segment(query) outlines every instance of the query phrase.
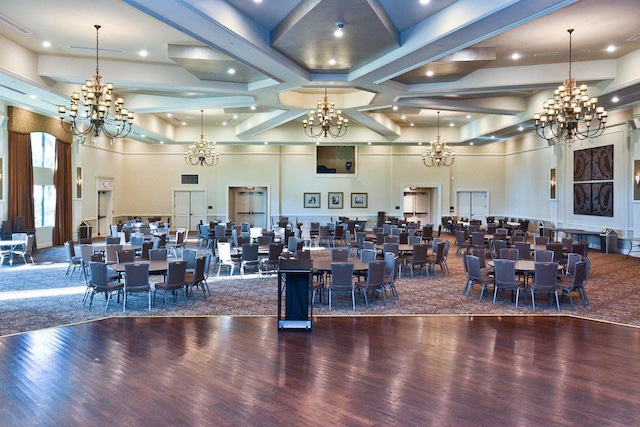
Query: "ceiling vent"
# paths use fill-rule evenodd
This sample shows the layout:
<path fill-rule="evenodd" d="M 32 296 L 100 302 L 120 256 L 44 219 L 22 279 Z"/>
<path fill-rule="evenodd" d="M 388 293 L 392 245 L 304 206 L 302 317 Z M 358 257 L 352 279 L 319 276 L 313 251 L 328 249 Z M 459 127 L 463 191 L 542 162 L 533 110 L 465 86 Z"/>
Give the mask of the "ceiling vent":
<path fill-rule="evenodd" d="M 3 15 L 0 15 L 0 22 L 2 22 L 19 32 L 26 35 L 31 33 L 31 32 L 18 24 L 14 22 L 14 21 Z"/>

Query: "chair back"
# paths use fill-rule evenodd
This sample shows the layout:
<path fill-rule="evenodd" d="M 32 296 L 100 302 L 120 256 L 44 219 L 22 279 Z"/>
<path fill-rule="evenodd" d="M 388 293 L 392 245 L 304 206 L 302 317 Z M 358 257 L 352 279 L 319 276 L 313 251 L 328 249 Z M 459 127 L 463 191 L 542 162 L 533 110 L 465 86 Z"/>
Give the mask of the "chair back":
<path fill-rule="evenodd" d="M 471 255 L 478 257 L 480 263 L 480 267 L 481 269 L 486 268 L 486 250 L 481 248 L 475 248 L 471 250 Z"/>
<path fill-rule="evenodd" d="M 144 236 L 138 235 L 132 235 L 131 238 L 131 245 L 135 246 L 139 246 L 142 247 L 142 245 L 144 242 Z"/>
<path fill-rule="evenodd" d="M 412 262 L 426 262 L 427 260 L 428 245 L 424 244 L 421 244 L 417 245 L 413 245 L 413 251 Z"/>
<path fill-rule="evenodd" d="M 573 253 L 577 253 L 581 255 L 582 255 L 583 259 L 587 257 L 587 244 L 584 242 L 576 242 L 571 245 L 569 250 Z"/>
<path fill-rule="evenodd" d="M 390 243 L 399 244 L 399 236 L 395 235 L 385 235 L 384 239 L 384 243 Z"/>
<path fill-rule="evenodd" d="M 158 249 L 153 249 L 149 250 L 149 260 L 167 260 L 168 252 L 166 248 L 156 248 Z"/>
<path fill-rule="evenodd" d="M 566 275 L 573 275 L 575 266 L 576 263 L 582 260 L 582 255 L 581 255 L 577 253 L 569 253 L 567 257 Z"/>
<path fill-rule="evenodd" d="M 166 283 L 169 285 L 178 285 L 184 283 L 186 274 L 187 265 L 187 261 L 173 261 L 168 264 L 167 276 Z"/>
<path fill-rule="evenodd" d="M 334 262 L 346 262 L 348 259 L 349 250 L 346 248 L 335 248 L 331 250 L 331 261 Z"/>
<path fill-rule="evenodd" d="M 543 291 L 547 290 L 552 291 L 556 290 L 557 282 L 558 263 L 554 262 L 534 262 L 534 282 L 532 286 L 533 290 Z"/>
<path fill-rule="evenodd" d="M 116 244 L 118 245 L 106 245 L 106 249 L 105 254 L 106 252 L 106 262 L 109 263 L 115 263 L 117 262 L 117 258 L 116 254 L 118 251 L 122 251 L 122 247 L 124 247 L 120 244 Z"/>
<path fill-rule="evenodd" d="M 537 262 L 553 262 L 554 260 L 554 252 L 549 250 L 535 250 L 534 253 L 534 261 Z"/>
<path fill-rule="evenodd" d="M 534 239 L 534 245 L 545 245 L 549 243 L 549 237 L 547 236 L 535 236 Z"/>
<path fill-rule="evenodd" d="M 149 278 L 149 264 L 145 264 L 133 263 L 125 265 L 125 277 L 124 292 L 130 292 L 149 290 L 150 289 Z"/>
<path fill-rule="evenodd" d="M 478 231 L 471 233 L 471 238 L 473 247 L 484 247 L 485 245 L 484 232 Z"/>
<path fill-rule="evenodd" d="M 523 260 L 530 260 L 531 258 L 531 253 L 530 244 L 526 242 L 516 242 L 515 244 L 514 242 L 514 246 L 518 251 L 518 259 Z"/>
<path fill-rule="evenodd" d="M 384 273 L 384 277 L 390 279 L 391 282 L 395 281 L 398 272 L 398 268 L 399 257 L 391 252 L 386 252 L 384 255 L 385 269 Z"/>
<path fill-rule="evenodd" d="M 467 269 L 469 276 L 474 279 L 480 280 L 482 276 L 480 265 L 480 261 L 478 257 L 473 255 L 466 255 L 465 257 Z"/>
<path fill-rule="evenodd" d="M 360 260 L 364 262 L 371 262 L 376 260 L 376 258 L 377 252 L 373 249 L 362 249 L 360 252 Z"/>
<path fill-rule="evenodd" d="M 385 261 L 373 261 L 368 263 L 367 287 L 369 288 L 381 286 L 384 282 L 386 264 Z"/>
<path fill-rule="evenodd" d="M 346 289 L 351 290 L 353 286 L 353 273 L 354 265 L 351 263 L 331 263 L 331 278 L 330 287 L 333 289 L 344 290 Z"/>
<path fill-rule="evenodd" d="M 307 250 L 301 250 L 303 249 L 296 251 L 296 258 L 299 259 L 311 259 L 311 251 Z"/>
<path fill-rule="evenodd" d="M 409 233 L 407 232 L 401 232 L 398 237 L 399 237 L 399 243 L 402 244 L 408 244 Z"/>
<path fill-rule="evenodd" d="M 504 249 L 508 248 L 508 244 L 506 240 L 494 240 L 493 245 L 494 243 L 494 251 L 497 256 L 500 257 L 500 253 L 502 249 Z"/>
<path fill-rule="evenodd" d="M 421 244 L 422 242 L 422 238 L 421 236 L 417 236 L 413 235 L 415 236 L 410 236 L 408 237 L 408 241 L 407 243 L 411 245 L 417 244 Z"/>
<path fill-rule="evenodd" d="M 182 253 L 182 260 L 187 262 L 187 269 L 191 270 L 195 268 L 196 264 L 197 250 L 191 249 L 184 249 Z"/>
<path fill-rule="evenodd" d="M 266 246 L 272 243 L 272 236 L 268 235 L 262 235 L 257 237 L 257 244 L 260 246 Z"/>
<path fill-rule="evenodd" d="M 436 247 L 436 252 L 435 262 L 436 264 L 441 263 L 444 261 L 445 257 L 445 252 L 446 242 L 439 242 Z M 423 245 L 426 246 L 428 245 Z"/>
<path fill-rule="evenodd" d="M 562 238 L 561 241 L 562 246 L 564 250 L 569 251 L 573 242 L 574 241 L 570 238 Z"/>
<path fill-rule="evenodd" d="M 554 256 L 553 261 L 556 262 L 561 262 L 563 258 L 563 248 L 561 243 L 550 243 L 546 245 L 546 249 L 554 252 Z"/>
<path fill-rule="evenodd" d="M 87 264 L 91 261 L 91 257 L 94 253 L 92 245 L 88 245 L 84 244 L 86 245 L 80 245 L 80 253 L 83 264 Z"/>
<path fill-rule="evenodd" d="M 256 244 L 246 243 L 242 245 L 242 260 L 243 262 L 252 261 L 258 261 L 258 250 L 259 246 Z"/>
<path fill-rule="evenodd" d="M 154 242 L 152 241 L 144 241 L 142 245 L 141 254 L 141 259 L 146 260 L 150 259 L 149 258 L 149 250 L 153 248 Z"/>
<path fill-rule="evenodd" d="M 218 241 L 217 245 L 218 249 L 218 256 L 220 260 L 226 262 L 230 262 L 232 261 L 231 252 L 231 243 L 229 242 L 224 242 Z"/>
<path fill-rule="evenodd" d="M 108 244 L 119 244 L 121 240 L 119 236 L 115 235 L 117 236 L 109 236 L 105 238 L 105 243 Z"/>
<path fill-rule="evenodd" d="M 511 260 L 515 261 L 518 259 L 519 255 L 519 250 L 515 248 L 502 248 L 500 251 L 500 258 L 503 259 Z"/>
<path fill-rule="evenodd" d="M 397 256 L 399 255 L 399 247 L 398 243 L 384 243 L 383 246 L 383 253 L 387 254 L 386 253 L 390 252 Z"/>
<path fill-rule="evenodd" d="M 103 263 L 99 262 L 89 262 L 90 269 L 91 273 L 91 281 L 90 283 L 94 286 L 98 288 L 103 288 L 107 286 L 108 280 L 107 269 L 107 265 Z"/>
<path fill-rule="evenodd" d="M 292 236 L 290 236 L 287 244 L 287 248 L 288 252 L 295 254 L 297 250 L 297 244 L 298 240 L 296 237 Z"/>
<path fill-rule="evenodd" d="M 205 272 L 206 258 L 204 257 L 197 257 L 195 261 L 195 266 L 192 284 L 197 283 L 199 283 L 205 280 Z"/>
<path fill-rule="evenodd" d="M 131 249 L 127 250 L 116 251 L 116 260 L 118 264 L 125 263 L 134 262 L 135 260 L 135 250 Z"/>
<path fill-rule="evenodd" d="M 464 230 L 457 230 L 455 233 L 456 242 L 458 246 L 464 247 L 466 244 L 466 236 Z"/>
<path fill-rule="evenodd" d="M 587 269 L 587 262 L 583 261 L 577 261 L 574 266 L 572 278 L 572 289 L 576 289 L 585 285 Z"/>
<path fill-rule="evenodd" d="M 508 259 L 494 259 L 495 281 L 496 285 L 506 284 L 507 285 L 514 285 L 516 282 L 515 265 L 516 261 Z"/>
<path fill-rule="evenodd" d="M 277 261 L 282 253 L 284 248 L 284 247 L 283 243 L 270 243 L 269 245 L 268 260 L 271 261 Z"/>

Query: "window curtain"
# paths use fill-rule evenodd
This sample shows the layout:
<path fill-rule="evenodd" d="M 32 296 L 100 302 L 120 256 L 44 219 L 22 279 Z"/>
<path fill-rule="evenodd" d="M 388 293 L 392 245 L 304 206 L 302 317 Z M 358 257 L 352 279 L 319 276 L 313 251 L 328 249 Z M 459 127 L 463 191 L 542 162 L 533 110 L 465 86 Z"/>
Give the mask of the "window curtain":
<path fill-rule="evenodd" d="M 33 193 L 34 182 L 33 173 L 33 166 L 30 134 L 19 133 L 10 131 L 8 132 L 9 142 L 8 170 L 9 176 L 8 212 L 9 220 L 14 224 L 17 217 L 22 216 L 24 220 L 24 228 L 30 230 L 35 228 Z"/>
<path fill-rule="evenodd" d="M 54 174 L 54 183 L 56 190 L 56 201 L 55 224 L 53 231 L 52 241 L 53 245 L 62 245 L 65 241 L 73 239 L 72 218 L 72 209 L 73 191 L 71 171 L 71 145 L 56 138 L 56 158 Z"/>

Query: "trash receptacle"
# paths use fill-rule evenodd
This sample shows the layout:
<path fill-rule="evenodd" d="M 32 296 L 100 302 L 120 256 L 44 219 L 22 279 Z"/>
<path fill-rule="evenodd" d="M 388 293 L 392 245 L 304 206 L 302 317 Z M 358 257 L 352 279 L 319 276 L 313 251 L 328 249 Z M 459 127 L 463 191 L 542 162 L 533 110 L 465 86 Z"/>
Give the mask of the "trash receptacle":
<path fill-rule="evenodd" d="M 78 228 L 78 239 L 87 238 L 91 238 L 92 236 L 92 226 L 82 221 Z"/>
<path fill-rule="evenodd" d="M 606 253 L 617 253 L 618 240 L 618 236 L 616 231 L 609 228 L 605 228 L 600 234 L 600 244 L 601 252 Z"/>

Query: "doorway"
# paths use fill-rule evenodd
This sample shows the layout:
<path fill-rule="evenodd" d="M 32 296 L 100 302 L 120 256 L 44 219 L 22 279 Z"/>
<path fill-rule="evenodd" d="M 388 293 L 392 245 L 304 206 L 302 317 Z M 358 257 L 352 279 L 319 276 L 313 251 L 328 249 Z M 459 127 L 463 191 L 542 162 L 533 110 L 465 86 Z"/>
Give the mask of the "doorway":
<path fill-rule="evenodd" d="M 99 190 L 97 200 L 97 222 L 96 227 L 98 236 L 105 235 L 110 235 L 110 226 L 113 222 L 112 207 L 112 191 L 107 191 Z"/>
<path fill-rule="evenodd" d="M 484 224 L 486 221 L 486 217 L 488 214 L 488 191 L 459 191 L 457 194 L 457 214 L 458 218 L 467 218 L 470 220 L 481 220 Z"/>
<path fill-rule="evenodd" d="M 197 230 L 197 225 L 201 223 L 208 223 L 207 215 L 206 194 L 206 190 L 196 190 L 192 191 L 174 191 L 173 216 L 173 226 L 175 229 L 182 228 L 192 231 Z"/>
<path fill-rule="evenodd" d="M 229 218 L 239 224 L 245 221 L 255 227 L 266 229 L 268 228 L 268 194 L 267 187 L 229 187 Z"/>
<path fill-rule="evenodd" d="M 432 224 L 432 207 L 434 204 L 432 194 L 434 193 L 432 188 L 414 187 L 410 187 L 403 190 L 403 216 L 406 221 L 416 222 L 420 220 L 420 224 Z"/>

